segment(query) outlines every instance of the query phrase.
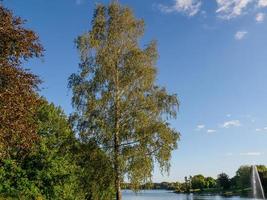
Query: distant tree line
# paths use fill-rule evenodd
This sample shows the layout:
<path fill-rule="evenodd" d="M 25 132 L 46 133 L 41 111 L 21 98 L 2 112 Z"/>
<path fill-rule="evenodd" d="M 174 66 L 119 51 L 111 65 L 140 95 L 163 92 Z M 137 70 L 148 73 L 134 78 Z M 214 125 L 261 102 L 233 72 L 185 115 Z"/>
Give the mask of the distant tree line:
<path fill-rule="evenodd" d="M 216 178 L 210 177 L 206 177 L 200 174 L 199 175 L 189 176 L 184 178 L 184 182 L 169 182 L 153 183 L 149 183 L 142 185 L 141 189 L 159 189 L 170 190 L 174 191 L 178 193 L 215 193 L 225 195 L 240 195 L 249 196 L 251 193 L 251 166 L 245 165 L 239 168 L 236 172 L 235 176 L 231 178 L 225 173 L 220 173 Z M 257 165 L 257 167 L 264 191 L 267 192 L 267 167 L 263 165 Z M 130 188 L 130 183 L 123 183 L 124 190 Z"/>

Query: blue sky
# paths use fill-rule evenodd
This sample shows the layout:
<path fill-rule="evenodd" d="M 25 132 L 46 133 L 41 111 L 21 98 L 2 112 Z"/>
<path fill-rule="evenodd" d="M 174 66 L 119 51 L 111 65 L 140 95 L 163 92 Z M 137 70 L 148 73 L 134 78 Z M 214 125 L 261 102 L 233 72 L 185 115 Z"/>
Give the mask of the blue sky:
<path fill-rule="evenodd" d="M 146 23 L 146 32 L 141 42 L 142 46 L 155 38 L 158 42 L 158 48 L 160 56 L 157 65 L 159 70 L 157 82 L 166 87 L 172 93 L 177 93 L 181 103 L 179 114 L 177 120 L 172 121 L 172 126 L 181 132 L 181 139 L 178 150 L 173 153 L 170 176 L 161 176 L 159 171 L 155 169 L 154 181 L 171 181 L 182 180 L 186 175 L 202 173 L 207 176 L 214 176 L 223 171 L 232 176 L 241 164 L 267 164 L 267 37 L 267 0 L 119 0 L 122 4 L 130 6 L 134 11 L 137 18 L 143 18 Z M 34 30 L 40 35 L 40 39 L 46 50 L 44 59 L 32 61 L 24 65 L 30 68 L 43 79 L 41 94 L 49 100 L 60 106 L 68 113 L 72 112 L 71 103 L 71 93 L 67 88 L 67 80 L 70 74 L 77 71 L 78 57 L 73 40 L 79 35 L 89 30 L 93 11 L 96 2 L 108 3 L 108 0 L 4 0 L 4 5 L 13 10 L 15 14 L 28 20 L 26 25 Z"/>

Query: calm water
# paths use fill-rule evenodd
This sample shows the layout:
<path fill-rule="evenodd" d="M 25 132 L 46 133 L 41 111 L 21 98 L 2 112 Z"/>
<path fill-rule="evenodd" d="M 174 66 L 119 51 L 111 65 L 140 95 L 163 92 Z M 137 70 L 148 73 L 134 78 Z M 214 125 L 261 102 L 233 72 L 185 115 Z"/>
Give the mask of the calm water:
<path fill-rule="evenodd" d="M 219 196 L 207 196 L 201 195 L 203 196 L 197 195 L 189 195 L 179 194 L 175 194 L 169 191 L 159 190 L 153 190 L 143 191 L 137 194 L 127 190 L 128 191 L 123 191 L 123 200 L 251 200 L 253 199 L 236 197 L 227 198 Z"/>

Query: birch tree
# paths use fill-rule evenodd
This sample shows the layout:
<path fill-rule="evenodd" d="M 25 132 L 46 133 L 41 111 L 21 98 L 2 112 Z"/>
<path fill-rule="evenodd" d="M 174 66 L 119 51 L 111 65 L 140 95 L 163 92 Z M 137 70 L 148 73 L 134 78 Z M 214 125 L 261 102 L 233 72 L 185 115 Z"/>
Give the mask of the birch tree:
<path fill-rule="evenodd" d="M 177 95 L 169 94 L 165 88 L 157 85 L 156 80 L 157 70 L 155 66 L 158 56 L 156 44 L 154 41 L 150 43 L 143 48 L 140 47 L 139 40 L 144 34 L 144 21 L 136 19 L 131 10 L 127 7 L 123 7 L 119 3 L 114 1 L 108 5 L 98 5 L 95 10 L 90 31 L 78 37 L 76 41 L 77 47 L 80 54 L 80 60 L 79 71 L 69 77 L 69 85 L 73 93 L 72 101 L 75 111 L 72 115 L 73 122 L 82 141 L 94 140 L 104 151 L 112 161 L 113 165 L 114 181 L 114 185 L 116 192 L 116 199 L 121 200 L 121 182 L 125 179 L 131 183 L 133 189 L 138 189 L 139 185 L 151 180 L 154 164 L 157 163 L 163 171 L 168 171 L 170 166 L 171 151 L 177 148 L 177 141 L 179 138 L 179 133 L 169 125 L 168 120 L 176 117 L 177 111 L 179 105 Z"/>

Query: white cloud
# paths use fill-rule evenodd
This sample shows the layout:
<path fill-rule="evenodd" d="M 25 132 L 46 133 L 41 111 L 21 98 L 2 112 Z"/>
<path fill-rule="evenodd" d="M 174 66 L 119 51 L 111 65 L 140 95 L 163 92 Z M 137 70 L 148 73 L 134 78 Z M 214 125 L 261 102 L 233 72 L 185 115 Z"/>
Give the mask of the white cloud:
<path fill-rule="evenodd" d="M 235 17 L 239 16 L 243 14 L 245 9 L 249 6 L 247 5 L 253 1 L 254 0 L 216 0 L 218 8 L 216 11 L 216 13 L 218 13 L 221 18 L 226 19 L 231 19 Z"/>
<path fill-rule="evenodd" d="M 208 128 L 207 133 L 213 133 L 217 132 L 217 131 L 213 129 L 209 129 Z"/>
<path fill-rule="evenodd" d="M 169 13 L 178 12 L 183 13 L 187 15 L 192 16 L 196 15 L 200 10 L 201 4 L 201 0 L 174 0 L 174 5 L 170 6 L 168 6 L 160 4 L 159 7 L 160 10 L 165 13 Z"/>
<path fill-rule="evenodd" d="M 224 128 L 237 127 L 241 126 L 241 124 L 239 120 L 232 120 L 230 121 L 223 122 L 225 123 L 221 126 Z"/>
<path fill-rule="evenodd" d="M 267 5 L 267 0 L 259 0 L 258 2 L 258 6 L 261 7 L 266 7 Z"/>
<path fill-rule="evenodd" d="M 258 152 L 247 152 L 245 153 L 240 153 L 241 156 L 259 156 L 263 154 L 264 153 Z"/>
<path fill-rule="evenodd" d="M 256 128 L 255 131 L 258 132 L 267 131 L 267 127 L 262 127 L 264 128 Z"/>
<path fill-rule="evenodd" d="M 217 4 L 216 13 L 219 18 L 229 20 L 234 18 L 245 14 L 249 11 L 257 11 L 264 7 L 267 7 L 267 0 L 214 0 Z M 204 0 L 172 0 L 173 4 L 172 5 L 160 4 L 156 4 L 157 8 L 162 12 L 167 13 L 182 13 L 189 16 L 193 16 L 197 14 L 197 13 L 201 13 L 203 17 L 207 17 L 207 15 L 206 11 L 202 10 L 201 7 Z M 265 16 L 263 13 L 259 12 L 254 19 L 258 22 L 262 22 L 264 20 Z M 76 0 L 77 5 L 78 4 L 82 4 L 80 3 L 84 0 Z M 243 38 L 241 34 L 241 39 Z M 243 36 L 247 33 L 243 34 Z"/>
<path fill-rule="evenodd" d="M 205 125 L 203 124 L 199 124 L 201 125 L 197 125 L 197 130 L 200 130 L 205 128 Z"/>
<path fill-rule="evenodd" d="M 238 154 L 235 154 L 231 152 L 224 154 L 226 156 L 234 156 L 238 155 L 243 156 L 260 156 L 264 154 L 263 152 L 246 152 Z"/>
<path fill-rule="evenodd" d="M 235 35 L 235 39 L 237 40 L 241 40 L 244 39 L 244 38 L 247 34 L 249 32 L 245 31 L 237 31 Z"/>
<path fill-rule="evenodd" d="M 257 13 L 255 19 L 258 23 L 263 22 L 265 17 L 265 14 L 263 13 Z"/>

